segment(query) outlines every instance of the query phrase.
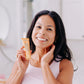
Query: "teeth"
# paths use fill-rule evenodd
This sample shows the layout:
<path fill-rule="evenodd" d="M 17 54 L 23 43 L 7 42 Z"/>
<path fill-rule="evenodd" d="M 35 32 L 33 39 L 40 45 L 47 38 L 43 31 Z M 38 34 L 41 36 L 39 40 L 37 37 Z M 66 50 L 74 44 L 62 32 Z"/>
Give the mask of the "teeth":
<path fill-rule="evenodd" d="M 38 38 L 37 39 L 42 41 L 46 41 L 46 39 Z"/>

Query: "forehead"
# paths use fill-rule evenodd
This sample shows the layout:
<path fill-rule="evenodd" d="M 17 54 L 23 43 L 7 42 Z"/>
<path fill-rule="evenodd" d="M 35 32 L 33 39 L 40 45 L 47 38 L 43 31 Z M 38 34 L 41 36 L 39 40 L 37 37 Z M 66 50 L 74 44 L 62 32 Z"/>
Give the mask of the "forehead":
<path fill-rule="evenodd" d="M 40 16 L 36 22 L 36 24 L 40 24 L 47 25 L 51 25 L 55 27 L 55 23 L 53 19 L 48 15 L 43 15 L 41 16 Z"/>

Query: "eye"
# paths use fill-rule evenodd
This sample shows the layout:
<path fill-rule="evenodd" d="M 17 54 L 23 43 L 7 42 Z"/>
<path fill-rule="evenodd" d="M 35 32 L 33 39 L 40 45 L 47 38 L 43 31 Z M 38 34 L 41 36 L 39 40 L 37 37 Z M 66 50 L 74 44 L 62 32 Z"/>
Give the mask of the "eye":
<path fill-rule="evenodd" d="M 52 31 L 52 29 L 51 28 L 47 28 L 48 31 Z"/>
<path fill-rule="evenodd" d="M 36 26 L 36 28 L 41 28 L 41 26 Z"/>

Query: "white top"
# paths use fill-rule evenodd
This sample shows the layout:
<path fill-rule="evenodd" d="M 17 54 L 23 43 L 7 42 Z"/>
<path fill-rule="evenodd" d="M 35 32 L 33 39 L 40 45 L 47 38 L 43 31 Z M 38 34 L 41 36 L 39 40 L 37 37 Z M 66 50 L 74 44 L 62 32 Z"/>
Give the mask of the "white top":
<path fill-rule="evenodd" d="M 24 76 L 23 81 L 22 79 L 22 84 L 35 84 L 33 83 L 38 84 L 44 84 L 44 81 L 43 80 L 41 68 L 36 67 L 32 66 L 29 62 L 29 65 Z M 57 77 L 59 73 L 59 66 L 60 62 L 53 61 L 51 65 L 50 64 L 50 68 L 55 78 L 57 78 Z"/>

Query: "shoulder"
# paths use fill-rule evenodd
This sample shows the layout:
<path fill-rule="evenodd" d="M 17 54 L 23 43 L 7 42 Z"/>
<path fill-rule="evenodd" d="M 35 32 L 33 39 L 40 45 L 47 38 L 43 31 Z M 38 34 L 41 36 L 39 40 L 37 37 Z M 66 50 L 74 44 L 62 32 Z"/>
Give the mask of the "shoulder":
<path fill-rule="evenodd" d="M 57 78 L 57 80 L 64 84 L 72 84 L 73 73 L 74 71 L 72 62 L 66 59 L 63 59 L 60 63 L 60 70 L 59 74 Z M 66 78 L 66 79 L 65 80 L 65 78 Z"/>
<path fill-rule="evenodd" d="M 63 59 L 60 63 L 60 71 L 64 70 L 65 69 L 72 69 L 73 71 L 73 66 L 72 62 L 67 59 Z"/>

